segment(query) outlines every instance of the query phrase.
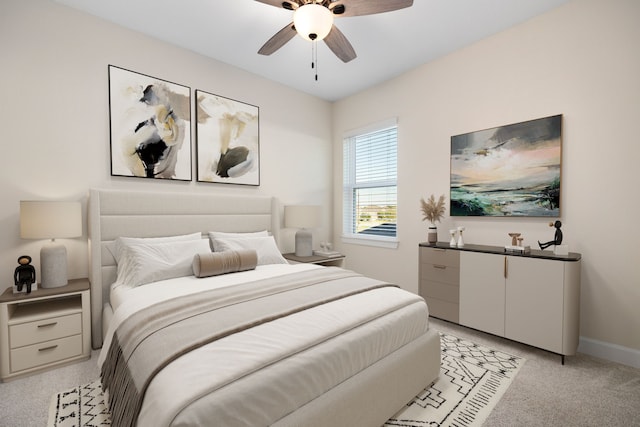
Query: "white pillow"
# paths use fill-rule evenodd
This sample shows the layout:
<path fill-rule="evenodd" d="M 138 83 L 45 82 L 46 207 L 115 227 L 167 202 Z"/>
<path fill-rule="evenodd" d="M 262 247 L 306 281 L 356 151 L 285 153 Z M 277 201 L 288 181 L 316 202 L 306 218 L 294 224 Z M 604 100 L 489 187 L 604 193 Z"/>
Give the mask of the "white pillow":
<path fill-rule="evenodd" d="M 265 231 L 249 232 L 244 233 L 232 232 L 227 232 L 211 231 L 208 233 L 212 248 L 215 248 L 214 243 L 215 239 L 226 238 L 244 238 L 261 237 L 265 237 L 269 236 L 268 231 L 264 230 Z"/>
<path fill-rule="evenodd" d="M 136 286 L 167 279 L 193 275 L 192 262 L 196 254 L 210 251 L 209 240 L 201 239 L 158 243 L 140 243 L 124 247 L 121 253 L 121 261 L 118 265 L 117 272 L 117 283 Z"/>
<path fill-rule="evenodd" d="M 288 263 L 279 250 L 273 236 L 260 236 L 256 237 L 241 237 L 217 238 L 213 240 L 214 251 L 219 252 L 229 250 L 254 249 L 257 253 L 258 259 L 258 265 L 275 264 L 286 264 Z"/>
<path fill-rule="evenodd" d="M 265 237 L 270 235 L 266 229 L 262 231 L 250 232 L 230 232 L 210 231 L 208 236 L 212 239 L 219 238 L 229 238 L 252 237 Z"/>
<path fill-rule="evenodd" d="M 194 240 L 202 240 L 202 235 L 199 231 L 191 234 L 183 235 L 160 237 L 147 238 L 121 237 L 117 238 L 112 246 L 107 246 L 118 264 L 122 253 L 125 247 L 141 244 L 152 244 Z"/>

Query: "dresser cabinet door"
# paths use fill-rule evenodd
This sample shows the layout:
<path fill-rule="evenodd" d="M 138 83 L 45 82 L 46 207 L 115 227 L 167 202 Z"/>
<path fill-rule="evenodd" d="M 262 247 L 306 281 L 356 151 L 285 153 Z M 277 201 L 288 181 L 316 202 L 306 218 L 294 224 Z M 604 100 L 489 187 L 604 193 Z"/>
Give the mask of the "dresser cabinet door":
<path fill-rule="evenodd" d="M 504 275 L 505 257 L 500 255 L 464 251 L 460 253 L 460 324 L 501 336 L 504 336 L 505 314 L 505 279 Z"/>
<path fill-rule="evenodd" d="M 563 327 L 564 263 L 556 261 L 530 258 L 523 258 L 512 256 L 507 258 L 506 304 L 505 325 L 505 337 L 517 341 L 562 354 Z"/>

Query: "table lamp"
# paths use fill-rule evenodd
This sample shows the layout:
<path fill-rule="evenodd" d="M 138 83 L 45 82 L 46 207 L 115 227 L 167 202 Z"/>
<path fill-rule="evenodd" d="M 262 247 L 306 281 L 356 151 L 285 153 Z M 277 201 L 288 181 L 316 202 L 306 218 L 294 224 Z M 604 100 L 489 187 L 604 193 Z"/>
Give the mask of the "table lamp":
<path fill-rule="evenodd" d="M 56 238 L 74 238 L 82 235 L 81 207 L 80 202 L 43 201 L 20 201 L 20 227 L 21 237 L 25 239 L 51 239 L 50 243 L 43 246 L 40 252 L 41 288 L 54 288 L 67 285 L 67 252 L 65 246 L 55 241 Z"/>
<path fill-rule="evenodd" d="M 285 220 L 285 227 L 292 228 L 299 228 L 295 236 L 295 255 L 302 257 L 313 256 L 312 232 L 309 229 L 320 225 L 321 211 L 320 206 L 304 205 L 294 205 L 292 206 L 285 206 L 284 212 Z"/>

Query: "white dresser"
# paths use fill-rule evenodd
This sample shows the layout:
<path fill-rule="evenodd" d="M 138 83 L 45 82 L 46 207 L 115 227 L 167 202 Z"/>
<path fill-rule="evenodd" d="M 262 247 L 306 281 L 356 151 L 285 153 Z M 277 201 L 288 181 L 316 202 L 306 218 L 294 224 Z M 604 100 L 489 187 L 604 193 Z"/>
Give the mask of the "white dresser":
<path fill-rule="evenodd" d="M 466 245 L 461 248 L 454 248 L 445 243 L 428 244 L 420 243 L 419 290 L 427 302 L 432 316 L 537 347 L 562 355 L 575 355 L 579 338 L 579 320 L 581 255 L 576 253 L 558 256 L 549 251 L 534 250 L 525 254 L 506 253 L 502 247 L 479 245 Z"/>

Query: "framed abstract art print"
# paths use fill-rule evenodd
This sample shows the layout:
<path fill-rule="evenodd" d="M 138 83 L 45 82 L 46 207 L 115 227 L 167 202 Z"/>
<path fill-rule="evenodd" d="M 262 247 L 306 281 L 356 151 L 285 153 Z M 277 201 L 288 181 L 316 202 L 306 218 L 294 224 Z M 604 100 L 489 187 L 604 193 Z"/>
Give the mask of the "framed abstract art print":
<path fill-rule="evenodd" d="M 562 137 L 562 114 L 549 117 L 453 136 L 451 142 L 450 212 L 452 216 L 499 216 L 560 217 L 561 159 Z"/>
<path fill-rule="evenodd" d="M 222 183 L 260 186 L 259 118 L 259 107 L 199 90 L 196 90 L 196 121 L 197 181 L 201 182 Z"/>
<path fill-rule="evenodd" d="M 190 88 L 153 77 L 109 65 L 110 134 L 111 138 L 111 175 L 188 181 L 192 180 L 190 100 Z"/>

